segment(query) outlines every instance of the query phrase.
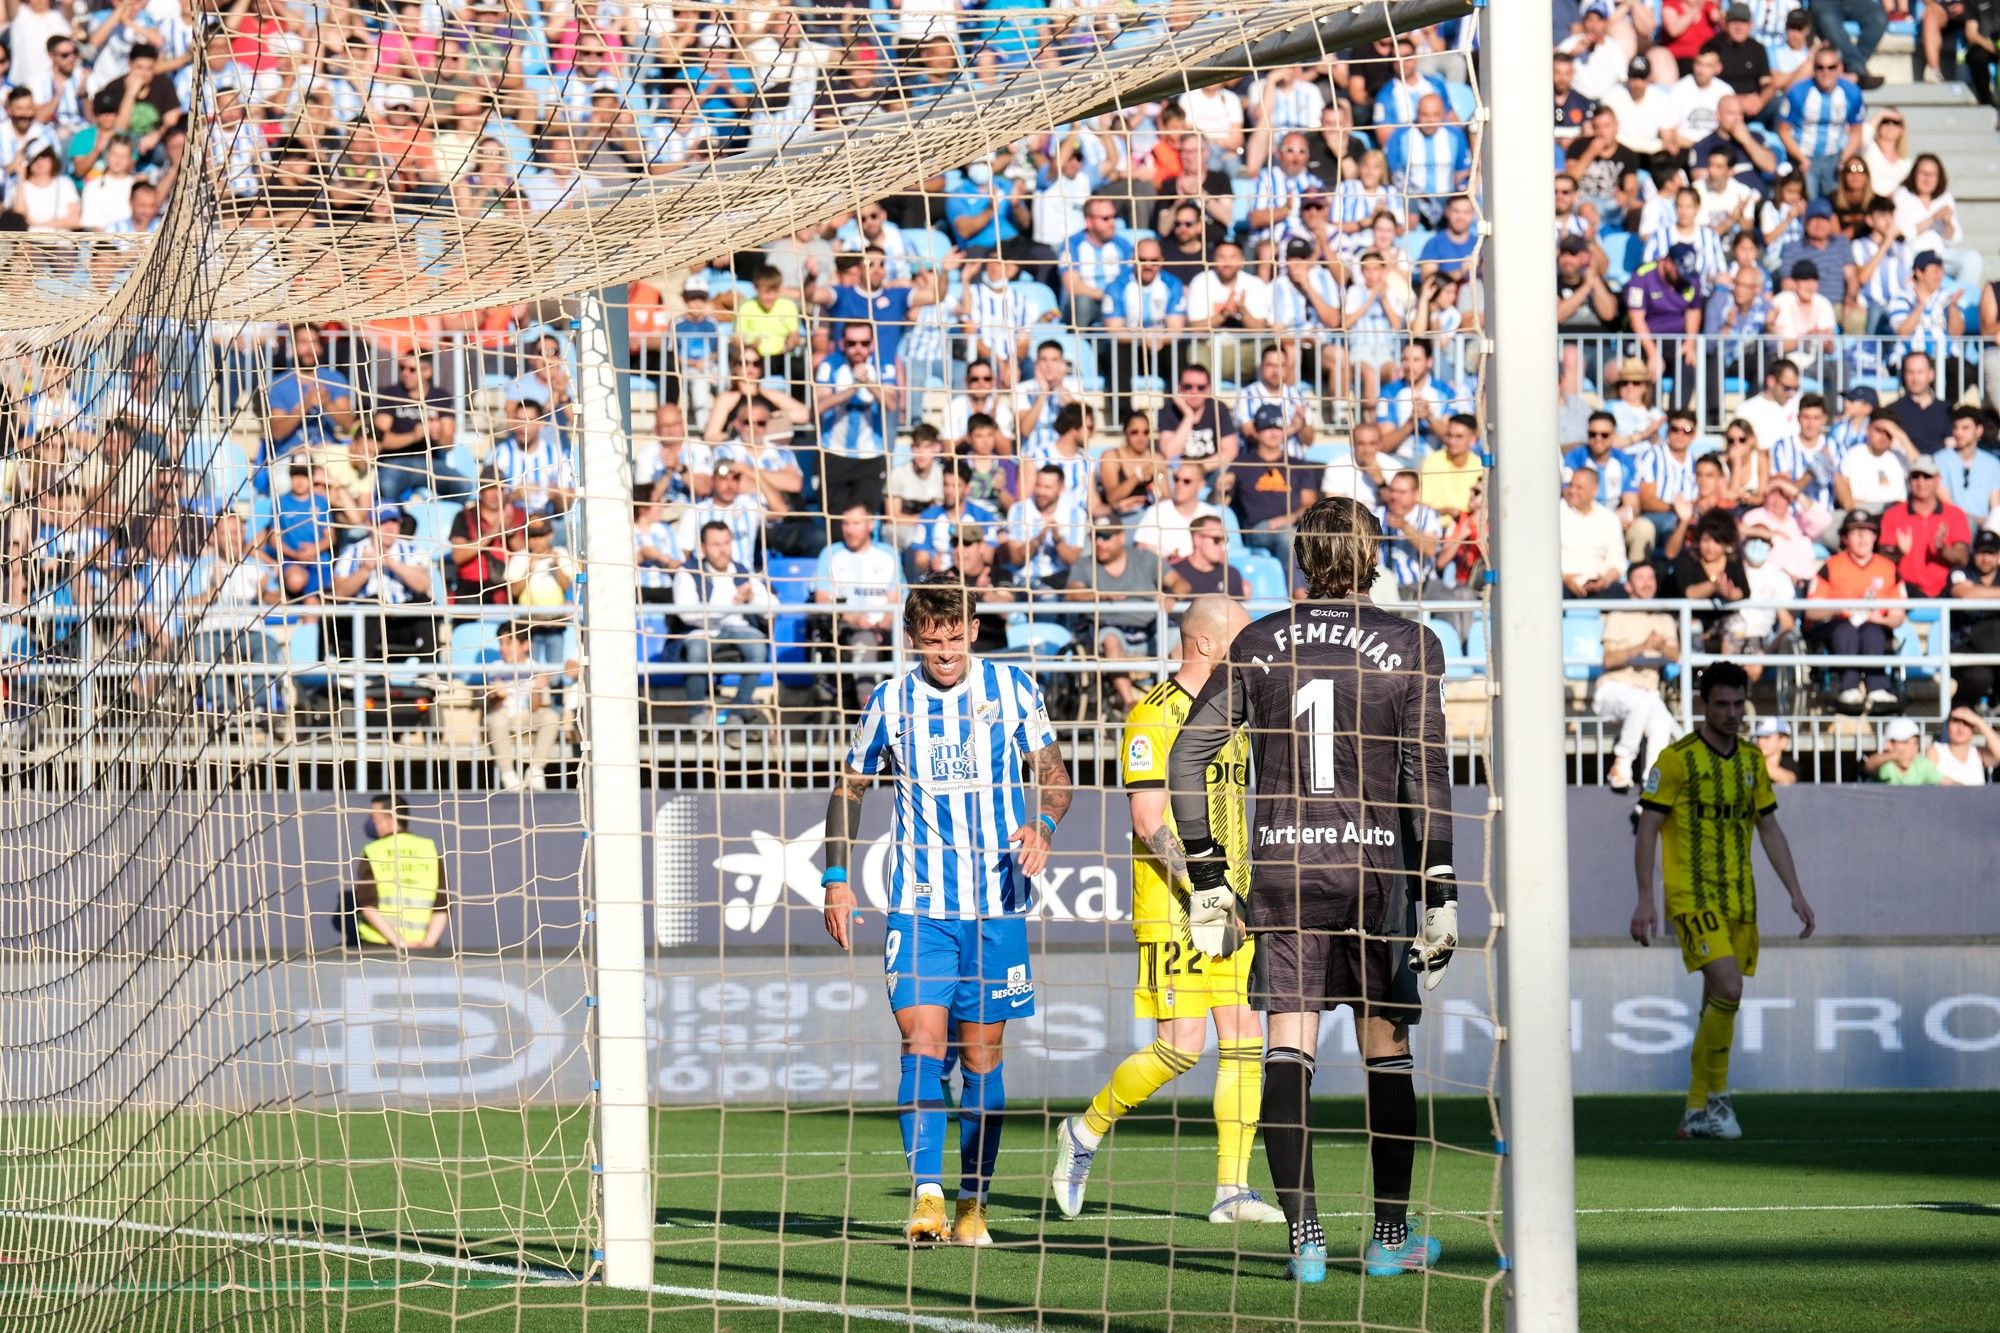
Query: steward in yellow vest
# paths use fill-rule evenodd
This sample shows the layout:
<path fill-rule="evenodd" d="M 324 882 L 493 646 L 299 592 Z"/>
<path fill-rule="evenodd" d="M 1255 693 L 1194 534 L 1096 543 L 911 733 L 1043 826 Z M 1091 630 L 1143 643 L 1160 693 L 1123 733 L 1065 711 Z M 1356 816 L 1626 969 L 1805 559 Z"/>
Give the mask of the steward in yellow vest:
<path fill-rule="evenodd" d="M 364 846 L 356 868 L 354 897 L 356 938 L 363 945 L 429 949 L 437 946 L 448 924 L 449 904 L 441 855 L 435 840 L 408 832 L 409 810 L 402 798 L 379 796 L 372 801 L 369 824 L 376 836 Z"/>

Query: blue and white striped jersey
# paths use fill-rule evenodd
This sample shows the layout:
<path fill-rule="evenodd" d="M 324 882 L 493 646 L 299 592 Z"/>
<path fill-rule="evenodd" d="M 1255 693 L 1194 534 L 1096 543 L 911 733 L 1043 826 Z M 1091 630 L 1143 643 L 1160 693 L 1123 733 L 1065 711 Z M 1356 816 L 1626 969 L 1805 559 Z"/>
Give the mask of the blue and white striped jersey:
<path fill-rule="evenodd" d="M 838 407 L 820 414 L 820 447 L 828 454 L 851 459 L 869 459 L 882 456 L 888 445 L 885 412 L 879 397 L 872 387 L 865 387 Z M 841 389 L 856 383 L 853 366 L 842 355 L 834 355 L 821 362 L 815 373 L 815 383 L 825 389 Z M 891 384 L 897 382 L 894 365 L 881 366 L 877 382 Z"/>
<path fill-rule="evenodd" d="M 1070 566 L 1062 560 L 1053 540 L 1041 537 L 1046 520 L 1032 498 L 1023 498 L 1010 507 L 1004 532 L 1006 540 L 1030 543 L 1025 571 L 1031 583 L 1038 587 L 1056 575 L 1066 573 Z M 1046 521 L 1052 522 L 1055 530 L 1053 538 L 1080 549 L 1088 548 L 1090 519 L 1088 506 L 1083 494 L 1066 491 L 1057 500 L 1054 512 Z"/>
<path fill-rule="evenodd" d="M 1396 582 L 1406 587 L 1420 587 L 1433 573 L 1432 564 L 1406 536 L 1394 535 L 1382 543 L 1382 563 Z M 1407 517 L 1408 524 L 1425 535 L 1442 539 L 1449 535 L 1450 529 L 1443 516 L 1429 506 L 1418 503 Z M 1378 510 L 1376 516 L 1385 534 L 1397 532 L 1390 520 L 1384 506 Z"/>
<path fill-rule="evenodd" d="M 1597 504 L 1616 509 L 1625 494 L 1637 492 L 1639 482 L 1637 463 L 1626 451 L 1613 449 L 1601 459 L 1592 458 L 1587 446 L 1579 445 L 1563 456 L 1562 477 L 1566 484 L 1575 471 L 1588 465 L 1598 473 Z"/>
<path fill-rule="evenodd" d="M 1326 105 L 1325 95 L 1314 82 L 1296 77 L 1289 85 L 1274 88 L 1270 126 L 1278 133 L 1291 131 L 1312 132 L 1320 128 L 1322 113 Z M 1245 100 L 1248 106 L 1261 107 L 1265 81 L 1259 80 L 1254 84 Z"/>
<path fill-rule="evenodd" d="M 1887 250 L 1863 286 L 1863 297 L 1868 306 L 1875 311 L 1886 311 L 1911 293 L 1912 255 L 1907 241 L 1896 236 L 1885 248 L 1871 235 L 1854 242 L 1852 246 L 1852 257 L 1858 271 L 1863 270 L 1879 251 Z"/>
<path fill-rule="evenodd" d="M 1406 380 L 1396 380 L 1383 387 L 1376 405 L 1376 419 L 1379 424 L 1398 429 L 1413 417 L 1416 399 L 1427 399 L 1433 408 L 1429 422 L 1439 425 L 1450 415 L 1474 412 L 1474 399 L 1469 389 L 1431 374 L 1421 385 L 1413 386 Z M 1420 462 L 1423 455 L 1441 444 L 1431 425 L 1420 422 L 1413 434 L 1412 456 Z"/>
<path fill-rule="evenodd" d="M 1284 222 L 1299 218 L 1299 201 L 1304 194 L 1324 192 L 1325 185 L 1315 173 L 1303 170 L 1296 175 L 1290 175 L 1274 164 L 1263 168 L 1255 178 L 1250 205 L 1252 212 L 1281 208 L 1285 210 L 1280 218 L 1253 234 L 1267 237 Z"/>
<path fill-rule="evenodd" d="M 1103 315 L 1106 320 L 1117 317 L 1127 328 L 1158 328 L 1164 326 L 1169 315 L 1185 316 L 1185 287 L 1177 277 L 1161 272 L 1151 284 L 1142 284 L 1130 273 L 1120 278 L 1107 293 L 1103 305 Z"/>
<path fill-rule="evenodd" d="M 1304 331 L 1328 328 L 1304 292 L 1296 285 L 1282 269 L 1273 279 L 1271 285 L 1272 323 L 1277 330 Z M 1330 308 L 1339 311 L 1343 296 L 1338 284 L 1326 268 L 1315 263 L 1308 271 L 1308 284 Z"/>
<path fill-rule="evenodd" d="M 1035 322 L 1033 308 L 1026 293 L 1006 283 L 996 287 L 982 281 L 964 284 L 959 299 L 963 320 L 973 338 L 983 345 L 982 355 L 1005 361 L 1018 360 L 1016 336 Z"/>
<path fill-rule="evenodd" d="M 1842 455 L 1852 447 L 1866 442 L 1871 422 L 1869 416 L 1853 417 L 1841 416 L 1828 426 L 1827 434 Z"/>
<path fill-rule="evenodd" d="M 1767 48 L 1767 52 L 1776 60 L 1776 53 L 1786 46 L 1785 33 L 1786 20 L 1792 11 L 1801 7 L 1801 0 L 1750 0 L 1752 36 Z"/>
<path fill-rule="evenodd" d="M 575 490 L 577 483 L 576 476 L 564 449 L 556 440 L 554 432 L 545 430 L 538 437 L 538 443 L 532 448 L 524 448 L 516 436 L 508 435 L 494 442 L 487 464 L 496 471 L 510 492 L 519 492 L 519 503 L 532 516 L 547 514 L 555 507 L 551 489 Z"/>
<path fill-rule="evenodd" d="M 1025 496 L 1032 488 L 1033 473 L 1046 465 L 1061 468 L 1064 474 L 1064 495 L 1087 497 L 1093 492 L 1092 480 L 1098 464 L 1087 452 L 1081 451 L 1072 456 L 1065 456 L 1054 445 L 1053 437 L 1045 448 L 1037 435 L 1021 448 L 1022 465 L 1020 491 Z"/>
<path fill-rule="evenodd" d="M 1464 133 L 1455 126 L 1441 125 L 1431 135 L 1413 127 L 1398 131 L 1395 139 L 1396 181 L 1403 193 L 1413 198 L 1441 198 L 1460 191 L 1460 182 L 1471 170 L 1469 145 Z"/>
<path fill-rule="evenodd" d="M 1697 493 L 1695 456 L 1691 450 L 1677 461 L 1666 445 L 1655 444 L 1638 450 L 1638 479 L 1641 484 L 1654 483 L 1657 499 L 1670 503 L 1680 499 L 1694 499 Z"/>
<path fill-rule="evenodd" d="M 1936 365 L 1950 350 L 1949 315 L 1958 297 L 1941 287 L 1927 298 L 1919 298 L 1915 292 L 1907 292 L 1898 297 L 1887 310 L 1891 328 L 1900 328 L 1913 312 L 1918 314 L 1918 322 L 1912 332 L 1897 344 L 1893 359 L 1899 362 L 1912 351 L 1924 351 Z"/>
<path fill-rule="evenodd" d="M 1703 290 L 1712 288 L 1732 271 L 1733 267 L 1720 234 L 1698 222 L 1689 233 L 1683 234 L 1671 223 L 1652 232 L 1646 239 L 1642 262 L 1651 263 L 1664 259 L 1672 245 L 1679 243 L 1691 245 L 1696 251 L 1694 275 L 1699 277 Z"/>
<path fill-rule="evenodd" d="M 1822 436 L 1816 446 L 1808 446 L 1798 435 L 1788 435 L 1773 446 L 1771 463 L 1774 472 L 1791 478 L 1798 483 L 1802 498 L 1819 501 L 1831 508 L 1835 502 L 1833 480 L 1838 471 L 1842 448 L 1828 435 Z"/>
<path fill-rule="evenodd" d="M 1034 901 L 1030 881 L 1020 868 L 1008 839 L 1032 818 L 1026 772 L 1029 756 L 1057 742 L 1041 692 L 1031 675 L 1016 666 L 975 659 L 968 663 L 966 679 L 948 691 L 932 685 L 920 666 L 875 687 L 845 762 L 864 775 L 892 774 L 895 797 L 889 879 L 890 911 L 964 920 L 1025 914 Z"/>
<path fill-rule="evenodd" d="M 1087 232 L 1079 231 L 1068 238 L 1061 249 L 1059 259 L 1061 268 L 1065 273 L 1074 272 L 1083 283 L 1107 294 L 1113 285 L 1130 271 L 1135 252 L 1132 240 L 1125 234 L 1114 234 L 1111 239 L 1101 244 L 1095 241 Z"/>
<path fill-rule="evenodd" d="M 1267 405 L 1275 405 L 1283 411 L 1288 426 L 1302 410 L 1307 412 L 1309 420 L 1312 397 L 1301 385 L 1282 385 L 1273 391 L 1260 379 L 1251 382 L 1240 391 L 1234 414 L 1239 424 L 1247 430 L 1253 420 L 1258 409 Z"/>
<path fill-rule="evenodd" d="M 1370 122 L 1379 138 L 1393 132 L 1396 128 L 1414 125 L 1419 104 L 1424 96 L 1435 94 L 1449 106 L 1449 94 L 1442 79 L 1425 73 L 1414 85 L 1399 77 L 1381 87 L 1373 103 Z"/>
<path fill-rule="evenodd" d="M 406 584 L 385 565 L 375 568 L 352 600 L 366 601 L 389 605 L 402 605 L 432 600 L 428 594 L 420 594 Z M 336 579 L 344 578 L 360 570 L 364 559 L 374 547 L 374 537 L 363 537 L 342 548 L 333 565 L 333 574 Z M 399 536 L 387 549 L 388 560 L 401 565 L 423 567 L 429 564 L 432 558 L 415 537 Z"/>
<path fill-rule="evenodd" d="M 763 573 L 761 540 L 768 511 L 759 495 L 741 492 L 727 507 L 712 498 L 692 502 L 681 513 L 675 535 L 683 559 L 691 563 L 700 560 L 702 529 L 712 522 L 720 522 L 730 530 L 732 542 L 732 559 L 752 572 Z"/>
<path fill-rule="evenodd" d="M 1782 119 L 1791 125 L 1800 147 L 1810 159 L 1841 154 L 1846 145 L 1848 126 L 1861 124 L 1865 114 L 1864 98 L 1858 85 L 1844 76 L 1830 92 L 1823 92 L 1812 80 L 1795 85 L 1785 99 Z"/>

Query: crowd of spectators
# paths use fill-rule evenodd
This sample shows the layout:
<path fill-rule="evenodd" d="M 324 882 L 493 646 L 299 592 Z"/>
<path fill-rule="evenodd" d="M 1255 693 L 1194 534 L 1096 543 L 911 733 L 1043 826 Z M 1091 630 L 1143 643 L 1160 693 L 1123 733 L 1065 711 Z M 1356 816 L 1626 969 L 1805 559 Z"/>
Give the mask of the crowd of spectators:
<path fill-rule="evenodd" d="M 1379 595 L 1472 599 L 1483 582 L 1487 449 L 1476 378 L 1481 311 L 1473 25 L 1464 22 L 1054 128 L 772 243 L 630 284 L 636 550 L 647 652 L 702 720 L 756 721 L 758 675 L 781 645 L 768 606 L 803 603 L 815 654 L 863 667 L 888 652 L 897 590 L 911 577 L 953 569 L 1014 612 L 983 627 L 992 648 L 1068 640 L 1082 656 L 1147 659 L 1171 648 L 1172 609 L 1199 592 L 1287 596 L 1290 524 L 1318 495 L 1348 494 L 1375 507 L 1385 534 Z M 1683 648 L 1753 653 L 1801 643 L 1856 657 L 1895 652 L 1900 596 L 2000 596 L 2000 453 L 1972 337 L 2000 317 L 1937 156 L 1916 150 L 1865 65 L 1887 22 L 1877 1 L 1558 0 L 1555 39 L 1556 231 L 1563 585 L 1575 599 L 1698 598 L 1693 645 L 1636 611 L 1607 617 L 1597 708 L 1622 728 L 1616 765 L 1657 739 L 1661 680 Z M 88 15 L 54 0 L 12 0 L 0 226 L 149 231 L 179 176 L 200 61 L 210 169 L 241 227 L 541 212 L 886 108 L 909 107 L 1193 20 L 1178 3 L 1061 21 L 1034 4 L 588 9 L 482 0 L 299 12 L 274 0 L 239 0 L 192 28 L 174 0 L 130 0 Z M 534 303 L 349 326 L 215 329 L 186 357 L 132 356 L 96 395 L 29 368 L 8 382 L 11 603 L 65 589 L 80 610 L 125 598 L 138 635 L 202 641 L 261 663 L 287 652 L 293 623 L 317 625 L 322 653 L 429 662 L 453 648 L 452 605 L 520 608 L 497 637 L 489 723 L 503 778 L 530 785 L 548 762 L 547 722 L 574 693 L 580 371 L 565 309 Z M 1841 666 L 1830 692 L 1850 712 L 1902 706 L 1889 672 Z M 1804 594 L 1885 601 L 1880 611 L 1769 612 L 1732 603 Z M 866 673 L 827 677 L 819 702 L 854 708 Z M 1938 30 L 1939 50 L 1982 41 L 1976 21 Z M 1107 703 L 1129 703 L 1144 676 L 1109 673 Z M 1975 705 L 1994 685 L 1973 667 L 1958 682 Z M 322 610 L 427 607 L 373 618 Z M 746 668 L 716 687 L 716 660 Z"/>

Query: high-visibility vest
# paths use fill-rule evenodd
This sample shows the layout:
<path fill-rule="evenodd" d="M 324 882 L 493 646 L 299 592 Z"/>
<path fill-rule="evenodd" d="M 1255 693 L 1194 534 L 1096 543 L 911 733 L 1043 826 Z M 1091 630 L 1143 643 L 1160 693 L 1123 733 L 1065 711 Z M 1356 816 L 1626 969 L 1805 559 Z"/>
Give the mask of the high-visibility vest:
<path fill-rule="evenodd" d="M 395 925 L 405 944 L 420 944 L 427 933 L 441 878 L 439 853 L 435 840 L 401 831 L 365 844 L 362 854 L 370 867 L 377 893 L 377 910 Z M 363 917 L 356 921 L 358 939 L 369 944 L 386 944 L 390 942 Z"/>

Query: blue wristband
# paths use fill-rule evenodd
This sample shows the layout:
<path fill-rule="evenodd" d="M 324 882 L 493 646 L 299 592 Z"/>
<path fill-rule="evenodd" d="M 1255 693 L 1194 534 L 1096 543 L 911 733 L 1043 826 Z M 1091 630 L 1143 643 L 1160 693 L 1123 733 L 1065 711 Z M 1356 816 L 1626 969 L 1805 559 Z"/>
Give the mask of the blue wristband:
<path fill-rule="evenodd" d="M 821 884 L 823 888 L 831 887 L 836 884 L 847 884 L 849 876 L 846 867 L 833 866 L 828 868 L 822 873 Z"/>
<path fill-rule="evenodd" d="M 1038 821 L 1043 827 L 1047 838 L 1052 840 L 1057 828 L 1057 820 L 1051 815 L 1045 812 L 1038 814 Z"/>

